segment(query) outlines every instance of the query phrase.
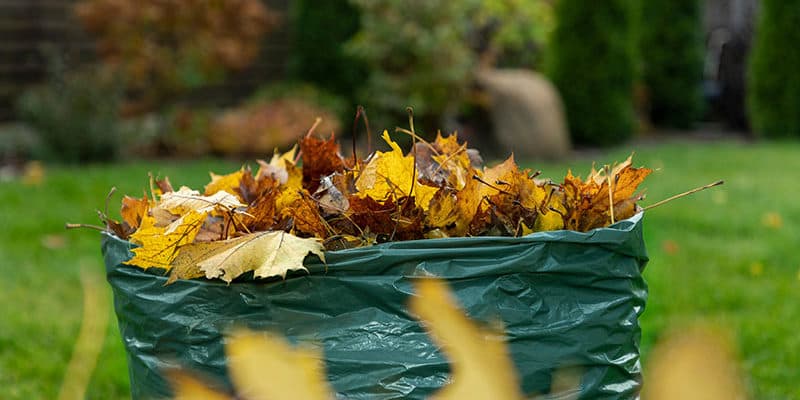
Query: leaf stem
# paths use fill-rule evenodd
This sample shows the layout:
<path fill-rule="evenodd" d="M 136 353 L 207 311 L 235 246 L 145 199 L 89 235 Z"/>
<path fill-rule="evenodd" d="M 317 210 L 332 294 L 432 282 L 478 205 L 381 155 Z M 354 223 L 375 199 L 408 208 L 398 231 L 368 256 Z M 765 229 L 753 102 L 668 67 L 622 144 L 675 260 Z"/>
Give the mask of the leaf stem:
<path fill-rule="evenodd" d="M 66 223 L 65 226 L 66 229 L 73 229 L 84 228 L 96 230 L 103 232 L 108 232 L 107 228 L 96 225 L 88 224 L 87 224 Z"/>
<path fill-rule="evenodd" d="M 321 123 L 322 119 L 321 117 L 317 117 L 315 120 L 314 124 L 310 127 L 305 136 L 306 137 L 310 137 L 311 135 L 319 124 Z"/>
<path fill-rule="evenodd" d="M 413 194 L 417 178 L 417 162 L 416 139 L 417 136 L 415 132 L 414 121 L 413 108 L 409 106 L 406 109 L 408 116 L 410 129 L 413 134 L 412 137 L 413 169 L 412 170 L 411 185 L 408 196 L 411 197 Z"/>
<path fill-rule="evenodd" d="M 425 140 L 417 135 L 415 133 L 403 128 L 397 127 L 396 126 L 395 131 L 396 132 L 403 133 L 412 136 L 412 137 L 426 145 L 432 152 L 438 156 L 440 155 L 440 153 L 435 147 Z"/>
<path fill-rule="evenodd" d="M 609 198 L 609 205 L 611 224 L 615 223 L 614 205 L 613 196 L 613 182 L 611 176 L 611 168 L 607 163 L 604 167 L 605 172 L 608 184 Z"/>
<path fill-rule="evenodd" d="M 509 192 L 499 188 L 487 182 L 477 175 L 473 175 L 473 177 L 472 178 L 489 187 L 501 193 L 511 196 L 513 196 L 513 194 L 509 193 Z"/>

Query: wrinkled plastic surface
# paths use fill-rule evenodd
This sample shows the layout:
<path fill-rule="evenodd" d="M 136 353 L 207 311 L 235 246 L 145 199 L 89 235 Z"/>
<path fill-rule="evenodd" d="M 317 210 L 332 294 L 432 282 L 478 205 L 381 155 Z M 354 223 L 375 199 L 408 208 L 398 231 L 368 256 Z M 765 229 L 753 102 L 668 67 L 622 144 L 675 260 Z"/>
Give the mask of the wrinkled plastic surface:
<path fill-rule="evenodd" d="M 431 275 L 445 279 L 469 317 L 483 322 L 502 321 L 507 330 L 507 340 L 525 394 L 549 393 L 554 370 L 564 366 L 579 366 L 581 374 L 580 399 L 621 399 L 638 397 L 641 378 L 639 355 L 640 329 L 638 323 L 648 292 L 641 273 L 648 259 L 642 236 L 642 213 L 612 226 L 585 233 L 566 231 L 542 232 L 519 238 L 497 237 L 458 238 L 399 242 L 326 253 L 327 267 L 312 255 L 305 259 L 310 273 L 275 281 L 220 282 L 203 280 L 182 280 L 165 287 L 166 278 L 154 269 L 145 270 L 120 264 L 132 256 L 129 243 L 104 234 L 102 245 L 108 278 L 114 292 L 115 308 L 128 359 L 133 399 L 165 398 L 172 394 L 161 370 L 181 366 L 228 384 L 223 344 L 225 331 L 236 325 L 280 333 L 293 341 L 323 348 L 329 380 L 341 398 L 390 399 L 426 397 L 447 383 L 449 365 L 406 306 L 414 281 Z"/>

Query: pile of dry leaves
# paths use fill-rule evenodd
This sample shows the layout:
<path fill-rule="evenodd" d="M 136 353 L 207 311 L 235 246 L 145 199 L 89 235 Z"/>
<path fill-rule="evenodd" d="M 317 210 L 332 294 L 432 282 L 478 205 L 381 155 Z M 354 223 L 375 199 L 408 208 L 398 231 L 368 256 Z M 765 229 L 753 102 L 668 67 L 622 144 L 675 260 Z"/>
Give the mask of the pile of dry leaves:
<path fill-rule="evenodd" d="M 300 140 L 298 146 L 283 154 L 276 153 L 269 162 L 259 160 L 257 172 L 247 166 L 227 175 L 211 174 L 211 180 L 201 192 L 184 186 L 174 190 L 168 179 L 151 179 L 151 194 L 141 198 L 125 197 L 122 202 L 121 222 L 106 218 L 108 230 L 138 246 L 133 249 L 135 256 L 127 263 L 145 268 L 158 266 L 170 272 L 170 281 L 199 277 L 216 278 L 229 282 L 246 272 L 254 271 L 255 277 L 285 276 L 287 271 L 304 269 L 302 261 L 310 252 L 324 259 L 324 250 L 336 250 L 402 240 L 490 235 L 519 236 L 534 232 L 563 229 L 586 231 L 635 215 L 640 197 L 635 190 L 652 170 L 632 167 L 630 158 L 614 166 L 592 171 L 585 179 L 568 174 L 561 183 L 538 178 L 538 172 L 520 168 L 512 157 L 491 168 L 484 167 L 476 151 L 459 142 L 455 134 L 445 137 L 439 136 L 432 142 L 418 141 L 407 154 L 385 131 L 382 136 L 390 151 L 373 153 L 365 160 L 341 156 L 339 146 L 333 137 L 327 140 L 308 135 Z"/>

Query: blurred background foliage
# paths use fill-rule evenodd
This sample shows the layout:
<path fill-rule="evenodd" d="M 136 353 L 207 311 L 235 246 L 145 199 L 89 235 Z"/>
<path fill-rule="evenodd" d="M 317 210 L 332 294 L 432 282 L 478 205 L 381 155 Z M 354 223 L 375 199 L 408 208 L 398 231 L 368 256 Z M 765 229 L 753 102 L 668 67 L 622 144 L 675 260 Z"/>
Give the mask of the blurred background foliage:
<path fill-rule="evenodd" d="M 111 72 L 94 66 L 88 66 L 78 69 L 69 68 L 67 61 L 51 48 L 47 52 L 47 74 L 45 82 L 40 86 L 28 90 L 18 99 L 17 106 L 19 118 L 27 122 L 38 134 L 36 145 L 30 148 L 32 158 L 74 163 L 99 160 L 114 160 L 119 153 L 122 139 L 119 111 L 123 100 L 123 89 L 119 82 Z"/>
<path fill-rule="evenodd" d="M 70 21 L 92 45 L 93 56 L 73 55 L 64 46 L 42 58 L 48 66 L 44 78 L 16 98 L 16 117 L 37 133 L 32 141 L 13 138 L 19 149 L 4 150 L 4 159 L 31 157 L 63 161 L 109 160 L 121 156 L 185 156 L 222 154 L 239 157 L 290 142 L 315 122 L 309 115 L 322 116 L 345 137 L 358 105 L 364 105 L 376 130 L 402 125 L 406 105 L 414 107 L 418 127 L 429 136 L 438 129 L 467 131 L 474 141 L 491 145 L 494 127 L 489 118 L 492 105 L 476 76 L 487 69 L 519 69 L 542 72 L 555 84 L 563 104 L 571 142 L 579 148 L 614 145 L 658 129 L 692 129 L 707 121 L 733 122 L 732 128 L 747 128 L 744 101 L 745 88 L 755 133 L 767 137 L 797 136 L 800 85 L 792 72 L 798 63 L 792 26 L 794 8 L 783 2 L 765 1 L 745 87 L 743 58 L 750 45 L 751 28 L 721 27 L 709 22 L 708 10 L 718 4 L 746 17 L 755 13 L 755 0 L 702 1 L 696 0 L 615 0 L 601 5 L 573 0 L 469 0 L 453 1 L 337 0 L 327 2 L 239 0 L 224 1 L 176 0 L 165 1 L 75 0 Z M 60 104 L 77 95 L 85 100 Z M 232 145 L 260 140 L 257 146 Z M 265 62 L 273 68 L 261 74 Z"/>
<path fill-rule="evenodd" d="M 702 91 L 703 69 L 703 57 L 702 4 L 696 0 L 651 0 L 641 2 L 641 14 L 639 28 L 639 51 L 641 55 L 642 73 L 641 80 L 647 91 L 648 114 L 652 123 L 661 126 L 684 129 L 690 128 L 702 117 L 703 105 Z"/>
<path fill-rule="evenodd" d="M 556 6 L 556 19 L 558 23 L 551 41 L 552 49 L 548 63 L 548 73 L 563 97 L 569 127 L 573 140 L 579 143 L 594 145 L 608 145 L 617 144 L 631 137 L 634 131 L 633 89 L 635 66 L 635 38 L 633 34 L 633 25 L 635 13 L 634 2 L 630 0 L 612 0 L 605 2 L 586 2 L 578 0 L 559 0 Z"/>
<path fill-rule="evenodd" d="M 776 138 L 800 138 L 800 76 L 797 72 L 800 65 L 800 51 L 797 46 L 800 41 L 800 31 L 797 26 L 800 21 L 800 0 L 762 0 L 761 5 L 762 9 L 758 22 L 756 40 L 752 55 L 749 60 L 748 83 L 749 95 L 749 107 L 754 131 L 761 136 Z"/>
<path fill-rule="evenodd" d="M 123 78 L 130 96 L 142 102 L 139 108 L 152 107 L 183 91 L 223 80 L 226 73 L 244 69 L 259 55 L 261 38 L 278 24 L 278 16 L 270 11 L 258 0 L 174 0 L 170 1 L 148 0 L 135 1 L 101 0 L 81 0 L 75 6 L 74 11 L 83 28 L 94 37 L 96 51 L 103 65 L 117 72 Z"/>
<path fill-rule="evenodd" d="M 601 5 L 573 0 L 463 0 L 459 1 L 335 0 L 326 2 L 241 0 L 224 1 L 176 0 L 164 1 L 76 0 L 69 20 L 91 44 L 93 57 L 73 56 L 62 46 L 63 59 L 77 59 L 66 68 L 48 68 L 47 78 L 17 97 L 16 118 L 37 132 L 38 140 L 14 140 L 36 149 L 17 149 L 16 155 L 51 160 L 102 160 L 116 157 L 222 155 L 239 157 L 290 142 L 313 125 L 315 115 L 323 117 L 345 137 L 358 105 L 364 105 L 376 131 L 404 124 L 406 106 L 413 106 L 419 129 L 430 136 L 438 129 L 465 131 L 473 141 L 493 146 L 492 102 L 477 78 L 481 71 L 518 69 L 542 73 L 554 83 L 563 104 L 570 140 L 576 148 L 616 145 L 656 130 L 696 128 L 698 123 L 733 120 L 738 130 L 744 124 L 744 69 L 723 61 L 741 56 L 749 46 L 748 32 L 709 27 L 707 10 L 719 3 L 732 10 L 736 4 L 755 4 L 754 0 L 676 0 L 615 0 Z M 793 82 L 794 52 L 786 52 L 793 42 L 790 6 L 764 1 L 763 30 L 749 64 L 749 107 L 756 132 L 769 136 L 792 136 L 798 125 L 793 114 L 800 89 Z M 64 83 L 90 69 L 114 81 L 84 79 L 80 87 L 108 100 L 97 107 L 119 104 L 116 113 L 69 111 L 71 122 L 46 123 L 66 114 L 41 99 L 63 96 Z M 58 156 L 47 151 L 48 144 L 76 134 L 90 141 L 84 154 Z M 97 128 L 101 118 L 108 124 L 130 128 Z M 260 140 L 258 146 L 233 145 Z M 90 150 L 112 146 L 111 152 Z M 47 56 L 48 65 L 57 57 Z"/>

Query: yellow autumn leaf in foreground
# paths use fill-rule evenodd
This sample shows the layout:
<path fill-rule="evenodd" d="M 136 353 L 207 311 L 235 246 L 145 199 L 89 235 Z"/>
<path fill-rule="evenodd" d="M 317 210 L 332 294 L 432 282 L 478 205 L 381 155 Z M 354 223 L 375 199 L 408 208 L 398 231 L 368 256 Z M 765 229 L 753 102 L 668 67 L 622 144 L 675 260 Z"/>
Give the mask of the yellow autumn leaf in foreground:
<path fill-rule="evenodd" d="M 233 400 L 233 398 L 207 386 L 202 380 L 180 371 L 171 371 L 167 374 L 174 394 L 173 400 Z"/>
<path fill-rule="evenodd" d="M 229 341 L 225 348 L 231 377 L 239 397 L 250 400 L 317 400 L 334 399 L 333 392 L 325 378 L 325 372 L 321 353 L 310 349 L 294 348 L 285 340 L 276 336 L 244 330 L 236 332 L 229 337 Z"/>
<path fill-rule="evenodd" d="M 410 308 L 427 323 L 425 327 L 436 343 L 442 346 L 445 354 L 451 362 L 452 382 L 435 394 L 434 398 L 441 400 L 498 399 L 510 400 L 523 398 L 519 388 L 515 370 L 508 353 L 506 345 L 496 333 L 481 329 L 468 319 L 458 307 L 449 293 L 444 283 L 433 279 L 423 279 L 416 284 L 417 295 L 410 300 Z"/>
<path fill-rule="evenodd" d="M 320 240 L 301 238 L 282 231 L 270 231 L 253 233 L 229 240 L 190 244 L 182 247 L 180 256 L 175 259 L 176 277 L 185 278 L 199 277 L 201 273 L 210 279 L 217 278 L 229 282 L 244 273 L 254 271 L 254 277 L 264 278 L 278 276 L 285 277 L 289 270 L 307 270 L 303 265 L 303 259 L 310 253 L 316 254 L 324 261 L 323 247 Z"/>

